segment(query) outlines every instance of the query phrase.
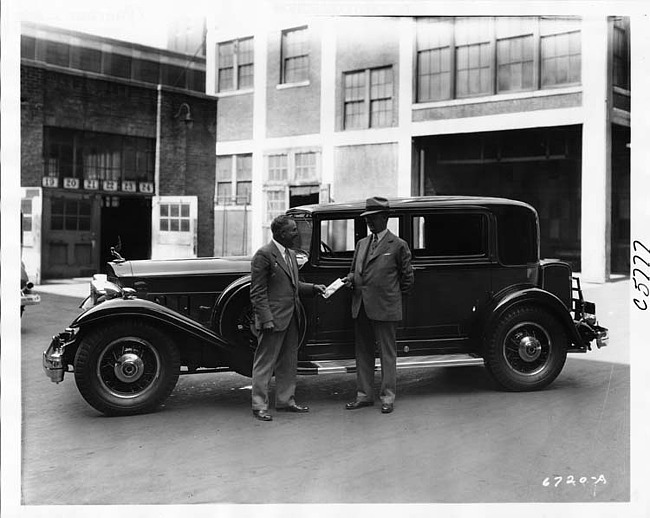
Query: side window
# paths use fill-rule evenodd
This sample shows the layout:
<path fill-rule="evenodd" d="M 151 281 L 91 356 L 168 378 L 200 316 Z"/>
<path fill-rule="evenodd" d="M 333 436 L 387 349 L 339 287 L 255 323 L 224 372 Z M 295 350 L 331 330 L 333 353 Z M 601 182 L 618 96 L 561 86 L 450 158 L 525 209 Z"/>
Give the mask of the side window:
<path fill-rule="evenodd" d="M 431 214 L 414 216 L 412 222 L 412 233 L 413 237 L 412 250 L 414 257 L 482 257 L 487 256 L 487 219 L 485 215 L 478 213 L 435 213 Z"/>
<path fill-rule="evenodd" d="M 364 218 L 357 217 L 340 219 L 322 220 L 320 224 L 320 235 L 321 239 L 320 248 L 320 257 L 326 259 L 330 258 L 339 259 L 351 259 L 354 253 L 357 241 L 368 235 L 368 231 Z M 387 228 L 394 234 L 399 236 L 399 217 L 393 217 L 388 220 Z"/>
<path fill-rule="evenodd" d="M 505 265 L 522 265 L 536 262 L 539 258 L 538 222 L 534 212 L 523 207 L 495 208 L 497 216 L 497 235 L 499 260 Z"/>

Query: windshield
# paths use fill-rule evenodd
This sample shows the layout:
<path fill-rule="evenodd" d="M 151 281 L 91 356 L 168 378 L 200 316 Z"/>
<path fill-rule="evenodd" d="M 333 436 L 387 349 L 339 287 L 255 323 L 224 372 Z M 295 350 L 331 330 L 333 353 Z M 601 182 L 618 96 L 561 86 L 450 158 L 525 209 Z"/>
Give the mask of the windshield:
<path fill-rule="evenodd" d="M 298 235 L 294 243 L 294 248 L 303 252 L 308 256 L 312 237 L 313 225 L 310 215 L 305 215 L 295 216 L 294 214 L 293 218 L 297 225 Z"/>

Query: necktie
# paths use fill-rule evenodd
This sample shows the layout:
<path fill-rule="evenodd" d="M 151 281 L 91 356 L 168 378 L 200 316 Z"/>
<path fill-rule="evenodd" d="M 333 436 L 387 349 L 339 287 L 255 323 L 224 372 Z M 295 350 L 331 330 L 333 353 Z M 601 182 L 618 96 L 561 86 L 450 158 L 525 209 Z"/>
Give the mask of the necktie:
<path fill-rule="evenodd" d="M 293 266 L 290 257 L 289 250 L 285 248 L 285 261 L 288 267 L 290 275 L 291 281 L 295 284 L 294 274 L 293 270 Z"/>
<path fill-rule="evenodd" d="M 377 245 L 378 240 L 377 236 L 378 235 L 373 233 L 373 235 L 370 248 L 370 254 L 374 253 L 374 251 Z"/>

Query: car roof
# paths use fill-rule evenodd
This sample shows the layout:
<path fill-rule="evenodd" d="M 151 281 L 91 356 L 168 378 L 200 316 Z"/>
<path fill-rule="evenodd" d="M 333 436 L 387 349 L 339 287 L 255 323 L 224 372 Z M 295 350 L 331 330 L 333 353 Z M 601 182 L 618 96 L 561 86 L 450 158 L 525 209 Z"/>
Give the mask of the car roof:
<path fill-rule="evenodd" d="M 398 210 L 413 210 L 429 208 L 452 208 L 461 206 L 466 207 L 478 207 L 511 206 L 524 207 L 534 211 L 533 207 L 524 202 L 504 198 L 477 196 L 461 196 L 437 195 L 435 196 L 397 197 L 387 198 L 391 211 Z M 345 212 L 364 212 L 366 205 L 366 199 L 346 202 L 315 204 L 290 208 L 287 212 L 306 212 L 311 214 Z"/>

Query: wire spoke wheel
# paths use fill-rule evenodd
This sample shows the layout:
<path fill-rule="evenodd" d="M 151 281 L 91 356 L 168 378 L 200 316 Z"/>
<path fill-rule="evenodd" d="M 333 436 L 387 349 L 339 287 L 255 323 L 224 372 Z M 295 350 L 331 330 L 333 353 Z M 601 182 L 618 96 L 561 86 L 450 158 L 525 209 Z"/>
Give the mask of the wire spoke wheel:
<path fill-rule="evenodd" d="M 567 338 L 564 330 L 556 318 L 544 309 L 528 305 L 514 307 L 506 311 L 494 325 L 486 341 L 485 365 L 492 378 L 504 389 L 516 391 L 537 390 L 543 388 L 553 381 L 560 373 L 566 360 Z"/>
<path fill-rule="evenodd" d="M 127 415 L 152 411 L 168 397 L 177 382 L 180 369 L 180 360 L 179 353 L 170 336 L 147 322 L 136 319 L 128 319 L 95 328 L 82 338 L 75 357 L 75 378 L 79 391 L 87 402 L 96 409 L 107 415 Z"/>

